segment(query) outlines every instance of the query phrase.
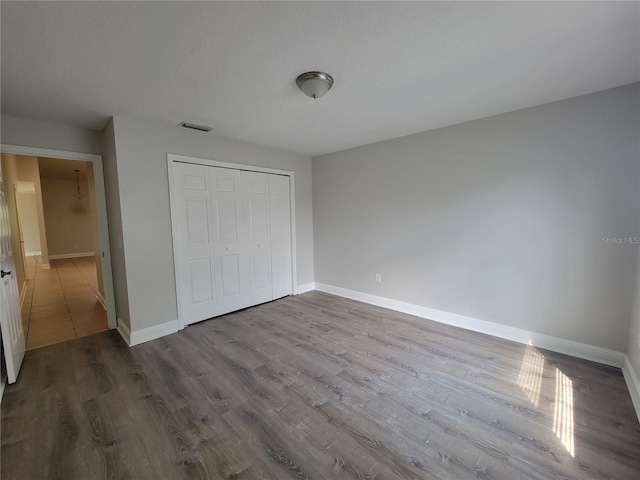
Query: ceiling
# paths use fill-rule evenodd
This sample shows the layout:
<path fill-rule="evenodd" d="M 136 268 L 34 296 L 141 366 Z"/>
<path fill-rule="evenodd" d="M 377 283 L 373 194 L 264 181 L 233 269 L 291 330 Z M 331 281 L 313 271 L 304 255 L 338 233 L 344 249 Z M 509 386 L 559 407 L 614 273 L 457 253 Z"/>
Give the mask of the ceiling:
<path fill-rule="evenodd" d="M 640 81 L 640 2 L 15 2 L 1 1 L 1 114 L 102 130 L 111 115 L 127 114 L 155 124 L 176 125 L 182 120 L 211 125 L 217 134 L 313 156 L 528 107 Z M 335 77 L 335 87 L 324 97 L 314 101 L 298 91 L 294 78 L 308 70 L 324 70 Z"/>

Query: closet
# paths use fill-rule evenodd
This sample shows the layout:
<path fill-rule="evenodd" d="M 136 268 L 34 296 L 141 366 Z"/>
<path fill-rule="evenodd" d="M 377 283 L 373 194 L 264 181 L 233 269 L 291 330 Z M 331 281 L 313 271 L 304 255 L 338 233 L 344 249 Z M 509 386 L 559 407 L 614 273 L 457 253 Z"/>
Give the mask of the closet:
<path fill-rule="evenodd" d="M 183 326 L 292 294 L 291 212 L 289 176 L 174 161 L 170 173 L 174 249 L 179 316 Z"/>

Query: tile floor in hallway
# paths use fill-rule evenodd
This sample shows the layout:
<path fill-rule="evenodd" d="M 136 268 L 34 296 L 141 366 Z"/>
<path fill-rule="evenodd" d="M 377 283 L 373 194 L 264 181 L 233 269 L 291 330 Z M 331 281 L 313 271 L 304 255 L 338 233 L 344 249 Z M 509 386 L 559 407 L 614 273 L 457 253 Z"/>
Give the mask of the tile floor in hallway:
<path fill-rule="evenodd" d="M 41 258 L 27 257 L 27 272 L 29 280 L 22 309 L 23 322 L 26 338 L 27 350 L 53 344 L 107 330 L 107 313 L 95 295 L 98 290 L 96 272 L 95 257 L 50 260 L 50 270 L 42 269 Z"/>

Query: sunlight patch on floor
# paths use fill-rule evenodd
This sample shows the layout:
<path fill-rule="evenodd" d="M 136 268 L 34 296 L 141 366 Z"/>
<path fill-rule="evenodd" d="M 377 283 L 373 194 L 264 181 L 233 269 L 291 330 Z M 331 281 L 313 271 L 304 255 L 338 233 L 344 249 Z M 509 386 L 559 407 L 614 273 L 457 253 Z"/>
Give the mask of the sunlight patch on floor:
<path fill-rule="evenodd" d="M 539 401 L 543 377 L 545 361 L 544 357 L 531 345 L 527 345 L 523 359 L 520 372 L 518 378 L 518 384 L 529 399 L 537 408 Z"/>
<path fill-rule="evenodd" d="M 574 437 L 573 387 L 571 379 L 558 369 L 556 367 L 556 391 L 553 430 L 566 449 L 569 454 L 573 457 L 575 456 Z"/>

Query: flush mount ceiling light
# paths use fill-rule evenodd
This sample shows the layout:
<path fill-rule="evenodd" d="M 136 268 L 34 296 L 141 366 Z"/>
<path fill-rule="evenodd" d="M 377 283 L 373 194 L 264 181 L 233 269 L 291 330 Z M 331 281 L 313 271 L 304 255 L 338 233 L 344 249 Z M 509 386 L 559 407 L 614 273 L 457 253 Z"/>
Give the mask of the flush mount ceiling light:
<path fill-rule="evenodd" d="M 314 99 L 321 97 L 328 92 L 333 85 L 334 81 L 331 75 L 323 72 L 315 71 L 302 73 L 296 80 L 296 84 L 304 94 Z"/>

